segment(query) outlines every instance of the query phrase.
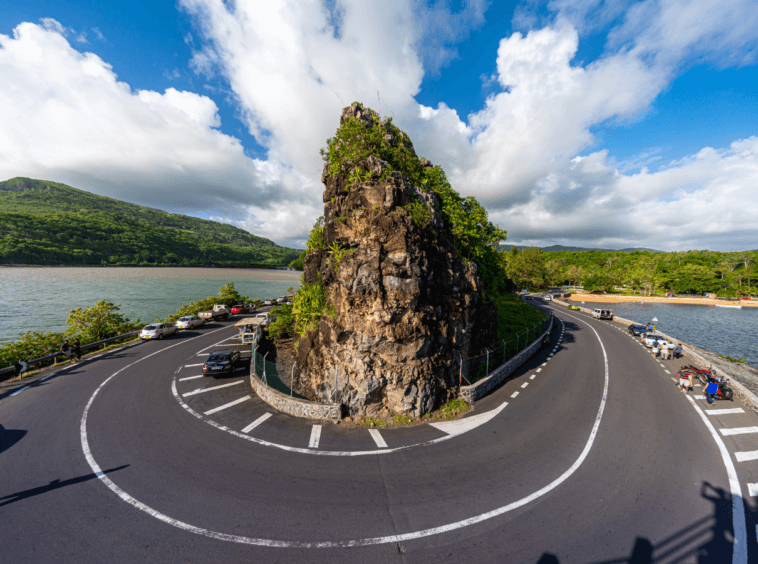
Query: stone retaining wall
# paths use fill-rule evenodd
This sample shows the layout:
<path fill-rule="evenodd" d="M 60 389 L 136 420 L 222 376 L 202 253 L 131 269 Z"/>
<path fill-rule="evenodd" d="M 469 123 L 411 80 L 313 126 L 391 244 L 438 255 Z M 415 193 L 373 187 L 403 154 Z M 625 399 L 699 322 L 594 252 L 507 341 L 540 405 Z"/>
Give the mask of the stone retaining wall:
<path fill-rule="evenodd" d="M 495 370 L 487 377 L 474 384 L 467 386 L 462 386 L 459 392 L 459 396 L 471 404 L 485 396 L 505 381 L 512 373 L 532 356 L 540 348 L 542 340 L 545 335 L 549 334 L 552 329 L 554 317 L 550 315 L 550 323 L 547 330 L 536 339 L 533 343 Z"/>
<path fill-rule="evenodd" d="M 329 403 L 319 403 L 292 397 L 282 393 L 264 384 L 251 369 L 250 380 L 251 386 L 253 390 L 262 400 L 276 409 L 282 412 L 298 417 L 315 420 L 325 420 L 336 421 L 341 418 L 341 404 Z"/>
<path fill-rule="evenodd" d="M 682 349 L 685 354 L 700 364 L 700 368 L 714 367 L 724 374 L 729 378 L 735 395 L 740 398 L 748 409 L 758 414 L 758 370 L 751 367 L 733 366 L 728 362 L 711 352 L 689 344 L 677 338 L 656 330 L 656 333 L 671 341 L 682 344 Z M 626 326 L 634 324 L 644 324 L 638 322 L 614 316 L 613 321 Z M 588 308 L 579 307 L 579 311 L 591 314 L 593 310 Z M 568 303 L 557 301 L 555 302 L 568 307 Z"/>

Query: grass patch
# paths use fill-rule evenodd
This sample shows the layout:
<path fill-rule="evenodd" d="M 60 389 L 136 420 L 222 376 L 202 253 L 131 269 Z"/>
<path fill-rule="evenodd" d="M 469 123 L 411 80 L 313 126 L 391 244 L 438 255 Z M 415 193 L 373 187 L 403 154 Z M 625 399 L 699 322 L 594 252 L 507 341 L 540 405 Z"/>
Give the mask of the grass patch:
<path fill-rule="evenodd" d="M 540 325 L 547 319 L 547 315 L 534 307 L 527 304 L 518 297 L 518 295 L 509 293 L 493 293 L 491 296 L 497 307 L 497 317 L 498 325 L 497 332 L 499 340 L 512 340 L 518 333 L 523 339 L 528 328 L 531 332 L 535 325 Z"/>
<path fill-rule="evenodd" d="M 432 421 L 457 418 L 460 415 L 469 411 L 471 407 L 463 398 L 457 398 L 459 399 L 452 400 L 438 409 L 422 416 L 422 421 Z"/>
<path fill-rule="evenodd" d="M 392 419 L 392 423 L 396 426 L 403 426 L 410 425 L 416 422 L 413 418 L 403 414 L 396 414 Z"/>
<path fill-rule="evenodd" d="M 364 417 L 359 419 L 356 423 L 361 426 L 366 427 L 387 427 L 388 423 L 382 419 L 374 417 Z"/>

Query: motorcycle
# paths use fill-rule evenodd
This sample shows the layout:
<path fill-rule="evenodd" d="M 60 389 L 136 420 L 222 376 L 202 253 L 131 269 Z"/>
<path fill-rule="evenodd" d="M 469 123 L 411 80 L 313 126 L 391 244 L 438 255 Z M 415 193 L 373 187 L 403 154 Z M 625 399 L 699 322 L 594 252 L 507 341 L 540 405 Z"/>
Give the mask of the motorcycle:
<path fill-rule="evenodd" d="M 717 392 L 713 396 L 718 399 L 733 401 L 733 391 L 728 378 L 715 376 L 711 370 L 700 369 L 692 365 L 683 366 L 677 374 L 677 378 L 686 377 L 690 375 L 697 378 L 703 386 L 707 386 L 708 383 L 715 382 L 718 386 Z"/>

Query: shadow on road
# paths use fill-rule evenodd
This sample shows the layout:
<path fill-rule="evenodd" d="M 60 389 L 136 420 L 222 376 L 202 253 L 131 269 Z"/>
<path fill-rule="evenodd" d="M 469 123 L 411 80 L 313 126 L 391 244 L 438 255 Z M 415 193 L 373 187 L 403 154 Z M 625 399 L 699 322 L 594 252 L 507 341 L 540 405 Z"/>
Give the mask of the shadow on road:
<path fill-rule="evenodd" d="M 591 564 L 673 564 L 684 561 L 690 562 L 695 561 L 699 564 L 720 564 L 732 562 L 734 533 L 732 519 L 732 504 L 730 494 L 723 489 L 712 486 L 709 482 L 704 482 L 701 491 L 701 496 L 713 503 L 713 512 L 711 516 L 692 522 L 671 535 L 657 542 L 644 537 L 637 537 L 628 555 L 609 560 L 597 561 Z M 754 530 L 758 513 L 749 500 L 745 505 L 748 536 L 747 543 L 755 547 L 755 538 L 749 531 Z M 536 564 L 561 564 L 560 560 L 555 554 L 545 552 Z"/>
<path fill-rule="evenodd" d="M 0 507 L 55 490 L 64 487 L 88 481 L 97 478 L 96 474 L 93 473 L 63 481 L 59 480 L 54 480 L 47 485 L 34 488 L 5 496 L 0 498 Z M 130 465 L 123 465 L 103 472 L 105 474 L 111 473 L 128 467 Z"/>
<path fill-rule="evenodd" d="M 27 430 L 7 429 L 0 425 L 0 453 L 4 452 L 14 445 L 19 441 L 27 434 Z"/>

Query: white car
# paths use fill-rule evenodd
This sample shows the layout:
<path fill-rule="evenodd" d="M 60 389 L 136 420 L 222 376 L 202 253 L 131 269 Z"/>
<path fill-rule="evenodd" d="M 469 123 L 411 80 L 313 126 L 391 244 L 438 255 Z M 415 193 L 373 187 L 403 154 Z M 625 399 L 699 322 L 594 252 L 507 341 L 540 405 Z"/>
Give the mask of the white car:
<path fill-rule="evenodd" d="M 652 348 L 653 342 L 658 341 L 659 345 L 659 348 L 667 347 L 667 342 L 663 336 L 658 334 L 652 333 L 648 333 L 650 334 L 646 334 L 643 340 L 644 345 L 649 348 Z"/>
<path fill-rule="evenodd" d="M 168 323 L 154 323 L 144 327 L 139 334 L 139 339 L 162 339 L 167 336 L 172 335 L 177 333 L 177 328 L 174 324 Z"/>
<path fill-rule="evenodd" d="M 205 319 L 202 319 L 194 315 L 184 316 L 180 318 L 176 321 L 176 325 L 177 329 L 190 329 L 204 325 L 206 321 Z"/>
<path fill-rule="evenodd" d="M 544 301 L 551 301 L 552 299 L 550 294 L 543 294 L 542 298 L 543 298 Z"/>

